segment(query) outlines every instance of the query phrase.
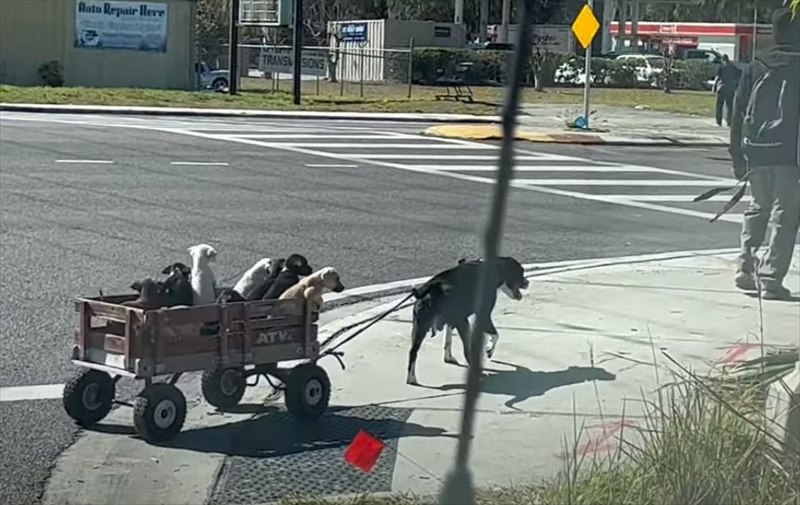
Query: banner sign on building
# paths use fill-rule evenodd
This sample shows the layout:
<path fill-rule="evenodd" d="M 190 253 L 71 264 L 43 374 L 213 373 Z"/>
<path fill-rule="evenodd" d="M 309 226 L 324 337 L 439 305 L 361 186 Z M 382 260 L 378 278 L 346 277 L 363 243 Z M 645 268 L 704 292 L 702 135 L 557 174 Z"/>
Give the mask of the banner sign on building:
<path fill-rule="evenodd" d="M 365 42 L 368 38 L 368 27 L 367 23 L 347 23 L 341 25 L 341 40 L 347 42 Z"/>
<path fill-rule="evenodd" d="M 268 73 L 275 73 L 292 74 L 294 70 L 293 63 L 293 53 L 291 48 L 264 47 L 261 51 L 259 70 Z M 301 75 L 306 75 L 324 77 L 327 75 L 328 56 L 324 51 L 305 50 L 302 52 L 301 65 Z"/>
<path fill-rule="evenodd" d="M 121 1 L 80 0 L 76 2 L 75 21 L 75 48 L 116 49 L 165 53 L 167 49 L 168 17 L 168 5 L 164 3 Z"/>

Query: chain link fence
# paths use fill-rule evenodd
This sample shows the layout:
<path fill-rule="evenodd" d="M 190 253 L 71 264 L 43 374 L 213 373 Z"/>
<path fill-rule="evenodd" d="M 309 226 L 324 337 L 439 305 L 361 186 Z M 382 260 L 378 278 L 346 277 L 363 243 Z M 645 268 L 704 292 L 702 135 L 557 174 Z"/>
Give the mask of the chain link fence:
<path fill-rule="evenodd" d="M 410 48 L 389 49 L 313 46 L 303 47 L 302 66 L 303 72 L 301 85 L 302 95 L 323 99 L 338 100 L 354 99 L 413 98 L 412 69 L 414 51 Z M 240 90 L 248 92 L 291 92 L 293 79 L 292 68 L 292 47 L 287 45 L 239 45 L 240 65 Z"/>

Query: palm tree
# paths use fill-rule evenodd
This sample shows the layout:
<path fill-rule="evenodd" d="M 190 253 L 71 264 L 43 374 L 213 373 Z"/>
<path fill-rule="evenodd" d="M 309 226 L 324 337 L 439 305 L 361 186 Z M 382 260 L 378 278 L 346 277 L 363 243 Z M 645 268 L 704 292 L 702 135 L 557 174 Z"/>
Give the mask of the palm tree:
<path fill-rule="evenodd" d="M 791 3 L 790 7 L 794 15 L 796 16 L 800 10 L 800 0 L 792 0 Z"/>

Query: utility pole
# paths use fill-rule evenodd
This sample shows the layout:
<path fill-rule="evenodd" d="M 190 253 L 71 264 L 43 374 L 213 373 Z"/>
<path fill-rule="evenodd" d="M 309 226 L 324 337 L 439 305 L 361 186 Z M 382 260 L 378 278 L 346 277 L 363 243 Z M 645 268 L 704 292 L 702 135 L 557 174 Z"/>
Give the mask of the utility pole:
<path fill-rule="evenodd" d="M 301 85 L 303 30 L 303 0 L 294 0 L 293 38 L 293 102 L 296 106 L 301 104 Z"/>
<path fill-rule="evenodd" d="M 454 9 L 454 24 L 463 24 L 464 0 L 455 0 Z"/>
<path fill-rule="evenodd" d="M 229 95 L 235 95 L 238 91 L 238 34 L 238 26 L 240 10 L 240 0 L 231 0 L 229 31 Z"/>

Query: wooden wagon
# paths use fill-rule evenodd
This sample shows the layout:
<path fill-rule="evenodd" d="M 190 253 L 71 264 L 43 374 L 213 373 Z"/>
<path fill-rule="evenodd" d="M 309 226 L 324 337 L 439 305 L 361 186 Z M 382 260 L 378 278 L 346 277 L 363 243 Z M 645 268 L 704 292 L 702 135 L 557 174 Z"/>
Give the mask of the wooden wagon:
<path fill-rule="evenodd" d="M 234 407 L 240 401 L 252 376 L 276 377 L 284 384 L 286 408 L 300 420 L 316 420 L 327 409 L 330 393 L 330 382 L 326 373 L 315 361 L 319 356 L 317 337 L 317 312 L 310 310 L 304 300 L 264 300 L 226 304 L 144 310 L 123 305 L 138 295 L 123 295 L 98 298 L 80 298 L 76 300 L 77 323 L 72 351 L 72 362 L 82 368 L 65 384 L 63 400 L 67 413 L 82 426 L 89 426 L 102 420 L 116 403 L 133 407 L 136 431 L 151 443 L 173 438 L 182 428 L 186 413 L 185 396 L 175 385 L 184 372 L 202 371 L 202 392 L 208 403 L 221 409 Z M 121 377 L 145 380 L 145 386 L 132 404 L 115 400 L 115 385 Z M 278 363 L 297 360 L 305 362 L 290 369 L 278 367 Z M 159 375 L 168 378 L 162 382 L 155 380 Z"/>

